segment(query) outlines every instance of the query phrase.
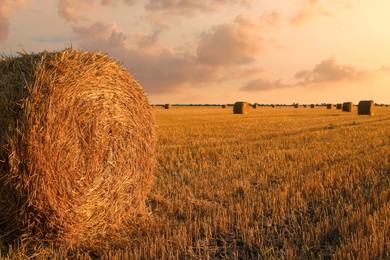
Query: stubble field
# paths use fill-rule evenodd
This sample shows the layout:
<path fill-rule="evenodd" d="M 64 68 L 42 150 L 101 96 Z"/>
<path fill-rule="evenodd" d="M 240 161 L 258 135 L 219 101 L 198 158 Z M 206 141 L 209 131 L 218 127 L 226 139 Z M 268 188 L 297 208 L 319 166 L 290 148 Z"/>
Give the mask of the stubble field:
<path fill-rule="evenodd" d="M 390 108 L 376 106 L 374 118 L 325 108 L 260 107 L 253 109 L 246 115 L 232 114 L 232 108 L 208 107 L 176 107 L 166 110 L 157 106 L 153 110 L 156 119 L 158 140 L 155 184 L 147 199 L 148 216 L 138 224 L 138 228 L 130 232 L 132 243 L 126 250 L 114 250 L 98 255 L 102 258 L 183 259 L 332 259 L 390 259 L 390 143 Z M 88 258 L 94 254 L 79 252 L 77 257 Z"/>

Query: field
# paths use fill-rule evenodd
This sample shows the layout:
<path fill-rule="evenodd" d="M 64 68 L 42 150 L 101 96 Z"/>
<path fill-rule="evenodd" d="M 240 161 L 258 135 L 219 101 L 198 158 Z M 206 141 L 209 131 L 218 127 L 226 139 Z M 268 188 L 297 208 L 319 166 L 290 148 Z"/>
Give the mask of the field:
<path fill-rule="evenodd" d="M 183 259 L 383 259 L 390 259 L 390 108 L 376 106 L 374 118 L 322 107 L 311 108 L 275 107 L 258 107 L 246 115 L 234 115 L 231 107 L 224 109 L 217 107 L 174 107 L 167 110 L 156 106 L 153 110 L 156 118 L 158 141 L 155 184 L 146 202 L 151 214 L 139 224 L 136 230 L 129 232 L 133 242 L 126 250 L 115 249 L 98 255 L 102 258 Z M 15 249 L 2 256 L 17 257 L 28 253 Z M 79 258 L 90 258 L 97 255 L 89 252 L 77 252 Z M 53 256 L 60 256 L 63 252 L 57 251 Z"/>

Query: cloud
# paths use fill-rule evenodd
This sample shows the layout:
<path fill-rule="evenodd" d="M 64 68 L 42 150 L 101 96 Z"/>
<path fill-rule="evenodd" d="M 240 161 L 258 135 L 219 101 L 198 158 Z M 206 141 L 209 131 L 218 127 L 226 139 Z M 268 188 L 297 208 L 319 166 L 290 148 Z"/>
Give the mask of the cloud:
<path fill-rule="evenodd" d="M 201 33 L 199 43 L 197 50 L 198 61 L 202 63 L 217 66 L 237 64 L 250 64 L 255 60 L 255 56 L 264 50 L 265 46 L 263 38 L 259 36 L 257 29 L 254 22 L 249 21 L 247 17 L 238 16 L 234 23 L 227 23 L 219 25 L 207 32 Z"/>
<path fill-rule="evenodd" d="M 23 7 L 26 1 L 24 0 L 4 0 L 0 1 L 0 41 L 5 41 L 7 38 L 9 31 L 9 22 L 8 20 L 10 12 L 14 9 L 17 9 Z"/>
<path fill-rule="evenodd" d="M 141 83 L 145 90 L 153 92 L 154 94 L 180 92 L 184 86 L 195 85 L 200 85 L 217 79 L 219 70 L 210 66 L 198 63 L 195 56 L 189 54 L 175 51 L 159 45 L 155 43 L 157 47 L 152 49 L 144 48 L 137 42 L 131 44 L 129 39 L 117 25 L 111 24 L 96 23 L 89 26 L 73 26 L 73 31 L 77 36 L 81 46 L 90 51 L 99 51 L 104 52 L 117 59 L 134 75 L 135 79 Z M 138 41 L 145 41 L 144 37 L 140 37 Z M 153 40 L 158 42 L 158 39 Z"/>
<path fill-rule="evenodd" d="M 330 58 L 322 61 L 318 64 L 311 70 L 303 70 L 296 73 L 295 77 L 299 82 L 300 84 L 309 86 L 318 85 L 325 83 L 348 82 L 353 82 L 362 81 L 373 77 L 375 73 L 369 71 L 346 65 L 339 65 L 334 58 Z"/>
<path fill-rule="evenodd" d="M 314 18 L 320 16 L 332 16 L 332 12 L 327 8 L 321 5 L 319 0 L 308 0 L 304 6 L 296 12 L 296 14 L 292 16 L 289 20 L 292 25 L 301 25 L 307 22 L 312 20 Z"/>
<path fill-rule="evenodd" d="M 227 6 L 232 7 L 233 5 L 237 5 L 250 6 L 252 0 L 201 0 L 203 1 L 195 0 L 150 0 L 145 6 L 146 9 L 154 11 L 158 11 L 167 12 L 173 15 L 194 15 L 199 12 L 213 12 L 218 11 L 221 6 Z"/>
<path fill-rule="evenodd" d="M 275 81 L 271 81 L 260 78 L 251 81 L 247 83 L 240 89 L 241 91 L 250 92 L 254 92 L 265 91 L 274 90 L 292 87 L 293 85 L 286 84 L 282 83 L 281 79 Z"/>
<path fill-rule="evenodd" d="M 269 11 L 265 11 L 260 17 L 260 22 L 270 27 L 275 27 L 279 25 L 281 20 L 281 17 L 279 12 L 278 11 L 274 11 L 270 12 Z"/>
<path fill-rule="evenodd" d="M 80 20 L 84 20 L 88 19 L 88 15 L 92 13 L 97 13 L 102 6 L 114 6 L 121 2 L 130 5 L 134 4 L 136 0 L 59 0 L 58 9 L 58 14 L 70 22 L 79 22 Z"/>

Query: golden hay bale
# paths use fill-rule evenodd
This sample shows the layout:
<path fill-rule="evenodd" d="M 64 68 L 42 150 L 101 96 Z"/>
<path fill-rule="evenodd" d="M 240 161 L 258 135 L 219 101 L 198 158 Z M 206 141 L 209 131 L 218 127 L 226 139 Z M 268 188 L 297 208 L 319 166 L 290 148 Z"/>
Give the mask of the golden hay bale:
<path fill-rule="evenodd" d="M 164 107 L 166 109 L 171 109 L 172 107 L 172 105 L 170 104 L 165 104 Z"/>
<path fill-rule="evenodd" d="M 256 109 L 258 105 L 257 103 L 254 103 L 253 106 L 254 109 Z"/>
<path fill-rule="evenodd" d="M 228 106 L 225 104 L 223 104 L 222 107 L 224 109 Z"/>
<path fill-rule="evenodd" d="M 332 104 L 328 104 L 326 105 L 327 109 L 332 109 Z"/>
<path fill-rule="evenodd" d="M 14 58 L 3 58 L 0 62 L 0 91 L 1 95 L 0 126 L 0 236 L 10 234 L 8 240 L 22 237 L 24 241 L 52 243 L 56 245 L 64 245 L 75 248 L 97 248 L 128 239 L 126 234 L 133 217 L 143 212 L 146 195 L 153 182 L 152 172 L 155 160 L 155 138 L 154 121 L 148 101 L 141 87 L 121 65 L 103 54 L 83 52 L 71 49 L 58 52 L 46 52 L 35 54 L 22 54 Z"/>
<path fill-rule="evenodd" d="M 315 105 L 313 104 L 310 105 L 311 108 L 315 108 Z"/>
<path fill-rule="evenodd" d="M 246 102 L 236 102 L 234 105 L 233 109 L 233 113 L 236 114 L 247 114 L 249 110 L 249 104 Z"/>
<path fill-rule="evenodd" d="M 358 104 L 358 115 L 367 115 L 374 116 L 374 107 L 375 105 L 373 100 L 368 100 L 370 101 L 360 101 Z"/>
<path fill-rule="evenodd" d="M 339 103 L 336 105 L 336 109 L 342 109 L 343 104 Z"/>
<path fill-rule="evenodd" d="M 354 108 L 354 106 L 352 102 L 344 102 L 342 107 L 342 111 L 347 112 L 353 112 Z"/>
<path fill-rule="evenodd" d="M 294 103 L 294 108 L 299 108 L 299 104 L 297 102 L 295 105 Z"/>

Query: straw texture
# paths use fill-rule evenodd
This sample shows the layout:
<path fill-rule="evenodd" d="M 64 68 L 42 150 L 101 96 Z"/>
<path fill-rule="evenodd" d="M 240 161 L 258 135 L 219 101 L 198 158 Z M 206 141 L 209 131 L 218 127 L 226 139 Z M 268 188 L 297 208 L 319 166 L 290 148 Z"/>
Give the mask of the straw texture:
<path fill-rule="evenodd" d="M 154 166 L 155 140 L 154 122 L 147 99 L 141 87 L 125 69 L 115 61 L 100 53 L 90 53 L 67 49 L 60 52 L 46 52 L 35 54 L 22 54 L 15 58 L 2 57 L 0 64 L 0 96 L 1 100 L 0 121 L 0 234 L 9 237 L 17 236 L 29 241 L 47 242 L 81 248 L 96 248 L 125 239 L 124 231 L 133 217 L 144 211 L 145 196 L 153 182 L 152 171 Z"/>
<path fill-rule="evenodd" d="M 375 104 L 373 100 L 366 100 L 364 101 L 360 101 L 358 104 L 358 115 L 367 115 L 374 116 L 374 110 Z"/>
<path fill-rule="evenodd" d="M 249 104 L 246 102 L 236 102 L 234 105 L 233 109 L 233 113 L 236 114 L 247 114 L 249 110 Z"/>

